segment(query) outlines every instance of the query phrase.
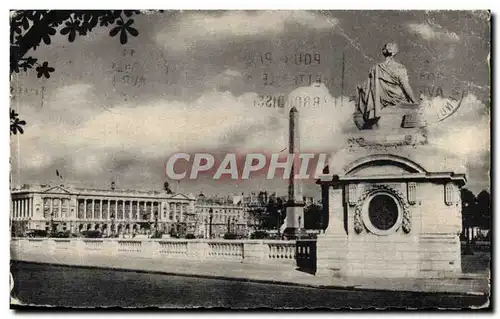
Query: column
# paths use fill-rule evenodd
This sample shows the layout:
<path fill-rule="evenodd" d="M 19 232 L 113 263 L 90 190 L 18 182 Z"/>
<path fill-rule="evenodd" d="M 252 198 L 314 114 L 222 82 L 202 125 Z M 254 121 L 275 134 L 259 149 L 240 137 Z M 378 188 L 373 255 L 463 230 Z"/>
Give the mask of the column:
<path fill-rule="evenodd" d="M 83 200 L 84 208 L 83 218 L 85 221 L 87 214 L 87 199 L 84 198 Z"/>
<path fill-rule="evenodd" d="M 95 214 L 95 199 L 92 199 L 92 210 L 91 219 L 94 220 Z"/>
<path fill-rule="evenodd" d="M 100 201 L 100 207 L 99 216 L 99 220 L 100 220 L 104 219 L 102 217 L 102 211 L 103 201 L 102 199 L 98 200 Z"/>
<path fill-rule="evenodd" d="M 129 201 L 129 221 L 132 221 L 133 219 L 133 215 L 132 217 L 133 211 L 133 201 Z"/>
<path fill-rule="evenodd" d="M 58 215 L 59 213 L 59 218 L 63 219 L 65 217 L 63 216 L 62 215 L 62 209 L 63 199 L 61 199 L 63 198 L 59 199 L 59 210 Z"/>
<path fill-rule="evenodd" d="M 115 202 L 115 219 L 118 221 L 122 219 L 123 217 L 122 215 L 122 218 L 119 218 L 118 211 L 118 206 L 120 201 L 117 199 Z"/>
<path fill-rule="evenodd" d="M 181 223 L 183 220 L 184 209 L 183 206 L 184 206 L 183 203 L 180 203 L 180 218 L 179 216 Z"/>
<path fill-rule="evenodd" d="M 26 198 L 24 200 L 24 206 L 25 204 L 24 211 L 24 215 L 26 219 L 28 218 L 29 204 L 28 200 L 30 199 Z"/>
<path fill-rule="evenodd" d="M 17 218 L 17 201 L 15 198 L 12 202 L 12 206 L 13 216 L 15 218 Z"/>
<path fill-rule="evenodd" d="M 176 219 L 177 209 L 177 204 L 175 201 L 173 204 L 173 211 L 172 213 L 173 217 L 173 221 L 177 220 Z"/>
<path fill-rule="evenodd" d="M 151 212 L 150 217 L 150 221 L 153 221 L 154 219 L 154 214 L 153 205 L 153 201 L 149 201 L 150 209 Z"/>
<path fill-rule="evenodd" d="M 140 220 L 140 201 L 137 201 L 137 220 Z"/>
<path fill-rule="evenodd" d="M 157 203 L 156 201 L 157 207 L 158 217 L 158 221 L 162 220 L 162 203 L 158 201 Z"/>
<path fill-rule="evenodd" d="M 110 203 L 111 205 L 110 200 L 108 197 L 107 202 L 107 217 L 110 221 L 111 216 L 110 213 Z"/>
<path fill-rule="evenodd" d="M 24 206 L 24 199 L 20 199 L 20 216 L 21 218 L 25 217 L 23 216 L 24 214 L 23 210 Z"/>
<path fill-rule="evenodd" d="M 165 221 L 166 221 L 170 220 L 168 219 L 170 212 L 170 202 L 168 201 L 166 202 L 164 202 L 165 208 L 165 216 L 164 214 Z"/>
<path fill-rule="evenodd" d="M 50 203 L 49 218 L 52 218 L 53 216 L 53 198 L 49 198 Z"/>

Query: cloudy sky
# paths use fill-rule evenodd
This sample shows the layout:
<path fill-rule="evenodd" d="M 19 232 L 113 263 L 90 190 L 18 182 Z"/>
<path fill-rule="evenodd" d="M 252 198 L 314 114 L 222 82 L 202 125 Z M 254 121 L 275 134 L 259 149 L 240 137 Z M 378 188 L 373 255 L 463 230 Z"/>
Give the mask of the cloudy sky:
<path fill-rule="evenodd" d="M 42 61 L 47 61 L 56 69 L 50 79 L 37 79 L 35 70 L 12 77 L 12 105 L 28 123 L 24 134 L 11 138 L 12 180 L 14 185 L 29 183 L 60 183 L 55 174 L 56 168 L 64 177 L 64 183 L 78 186 L 106 188 L 114 180 L 119 188 L 160 189 L 165 179 L 164 165 L 169 156 L 177 152 L 247 153 L 252 151 L 278 152 L 287 146 L 287 104 L 284 108 L 264 106 L 267 96 L 294 102 L 300 111 L 301 149 L 316 152 L 334 152 L 351 126 L 352 104 L 349 100 L 373 64 L 382 60 L 381 49 L 385 42 L 396 42 L 401 50 L 397 59 L 407 67 L 411 85 L 418 96 L 421 92 L 438 105 L 466 91 L 466 96 L 458 113 L 430 129 L 435 144 L 447 151 L 460 154 L 467 159 L 469 172 L 468 187 L 475 192 L 489 188 L 489 130 L 490 90 L 488 56 L 490 48 L 489 16 L 483 12 L 383 11 L 232 11 L 226 12 L 172 11 L 134 16 L 134 25 L 141 34 L 124 45 L 108 35 L 110 29 L 98 29 L 87 37 L 78 37 L 74 43 L 69 43 L 66 36 L 56 35 L 49 46 L 41 45 L 32 55 Z M 196 181 L 181 181 L 180 191 L 197 193 L 220 194 L 245 192 L 264 188 L 286 194 L 285 182 L 281 180 L 267 181 L 257 178 L 247 181 L 212 181 L 206 177 Z M 319 192 L 314 183 L 305 183 L 306 195 L 318 197 Z M 342 86 L 342 60 L 344 55 L 345 74 Z"/>

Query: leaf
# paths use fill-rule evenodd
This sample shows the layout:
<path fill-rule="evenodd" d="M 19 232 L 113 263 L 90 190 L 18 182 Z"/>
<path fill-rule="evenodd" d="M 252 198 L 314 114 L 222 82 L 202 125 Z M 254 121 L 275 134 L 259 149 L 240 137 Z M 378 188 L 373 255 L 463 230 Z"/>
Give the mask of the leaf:
<path fill-rule="evenodd" d="M 123 28 L 120 35 L 120 43 L 123 45 L 127 43 L 127 34 L 125 30 L 127 29 Z"/>
<path fill-rule="evenodd" d="M 43 35 L 42 40 L 43 38 L 43 40 L 46 45 L 50 45 L 51 41 L 50 36 L 47 35 Z"/>
<path fill-rule="evenodd" d="M 22 127 L 17 127 L 17 129 L 22 135 L 24 132 L 24 131 Z"/>
<path fill-rule="evenodd" d="M 29 27 L 29 22 L 27 18 L 25 16 L 22 21 L 23 27 L 26 31 Z"/>
<path fill-rule="evenodd" d="M 70 34 L 69 32 L 69 36 L 68 38 L 69 42 L 73 42 L 75 40 L 76 34 L 75 30 L 71 30 Z"/>
<path fill-rule="evenodd" d="M 121 27 L 117 27 L 119 26 L 115 27 L 110 31 L 109 35 L 113 37 L 116 36 L 121 29 Z"/>
<path fill-rule="evenodd" d="M 60 32 L 60 34 L 65 35 L 69 33 L 71 29 L 71 27 L 70 29 L 67 25 L 67 27 L 62 28 Z"/>
<path fill-rule="evenodd" d="M 46 78 L 50 78 L 50 72 L 54 72 L 56 70 L 52 67 L 48 67 L 48 62 L 44 62 L 43 65 L 40 66 L 36 68 L 37 73 L 37 77 L 40 78 L 42 75 L 46 77 Z"/>
<path fill-rule="evenodd" d="M 127 30 L 131 35 L 135 37 L 138 36 L 139 33 L 137 29 L 130 27 L 125 28 L 127 29 Z"/>
<path fill-rule="evenodd" d="M 25 122 L 27 121 L 21 120 L 17 123 L 20 125 L 24 125 L 27 123 Z"/>

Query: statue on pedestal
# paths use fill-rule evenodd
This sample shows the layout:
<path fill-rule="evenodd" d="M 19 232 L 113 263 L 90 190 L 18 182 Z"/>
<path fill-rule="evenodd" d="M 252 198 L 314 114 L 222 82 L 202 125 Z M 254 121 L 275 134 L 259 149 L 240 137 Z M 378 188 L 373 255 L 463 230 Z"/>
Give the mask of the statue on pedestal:
<path fill-rule="evenodd" d="M 390 106 L 394 106 L 402 103 L 411 104 L 417 103 L 410 86 L 406 68 L 401 64 L 395 61 L 394 57 L 398 52 L 397 44 L 389 43 L 383 46 L 382 52 L 385 58 L 384 62 L 379 63 L 370 69 L 369 76 L 363 85 L 358 85 L 357 89 L 356 110 L 354 119 L 356 124 L 359 129 L 371 129 L 378 125 L 382 109 Z"/>

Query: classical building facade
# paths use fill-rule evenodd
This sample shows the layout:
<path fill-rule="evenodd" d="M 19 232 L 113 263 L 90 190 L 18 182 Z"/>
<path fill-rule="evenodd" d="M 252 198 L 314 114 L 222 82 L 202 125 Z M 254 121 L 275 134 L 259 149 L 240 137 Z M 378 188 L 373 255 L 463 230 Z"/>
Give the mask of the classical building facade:
<path fill-rule="evenodd" d="M 86 230 L 99 230 L 105 233 L 124 233 L 143 232 L 157 224 L 159 230 L 169 233 L 174 227 L 182 225 L 188 230 L 194 231 L 193 224 L 195 217 L 195 199 L 193 195 L 177 194 L 170 194 L 158 191 L 143 191 L 106 189 L 82 189 L 69 187 L 62 185 L 55 186 L 41 185 L 26 185 L 18 189 L 12 190 L 11 219 L 13 226 L 18 229 L 31 229 L 50 230 L 51 226 L 57 231 L 70 231 L 74 233 L 79 233 Z"/>

